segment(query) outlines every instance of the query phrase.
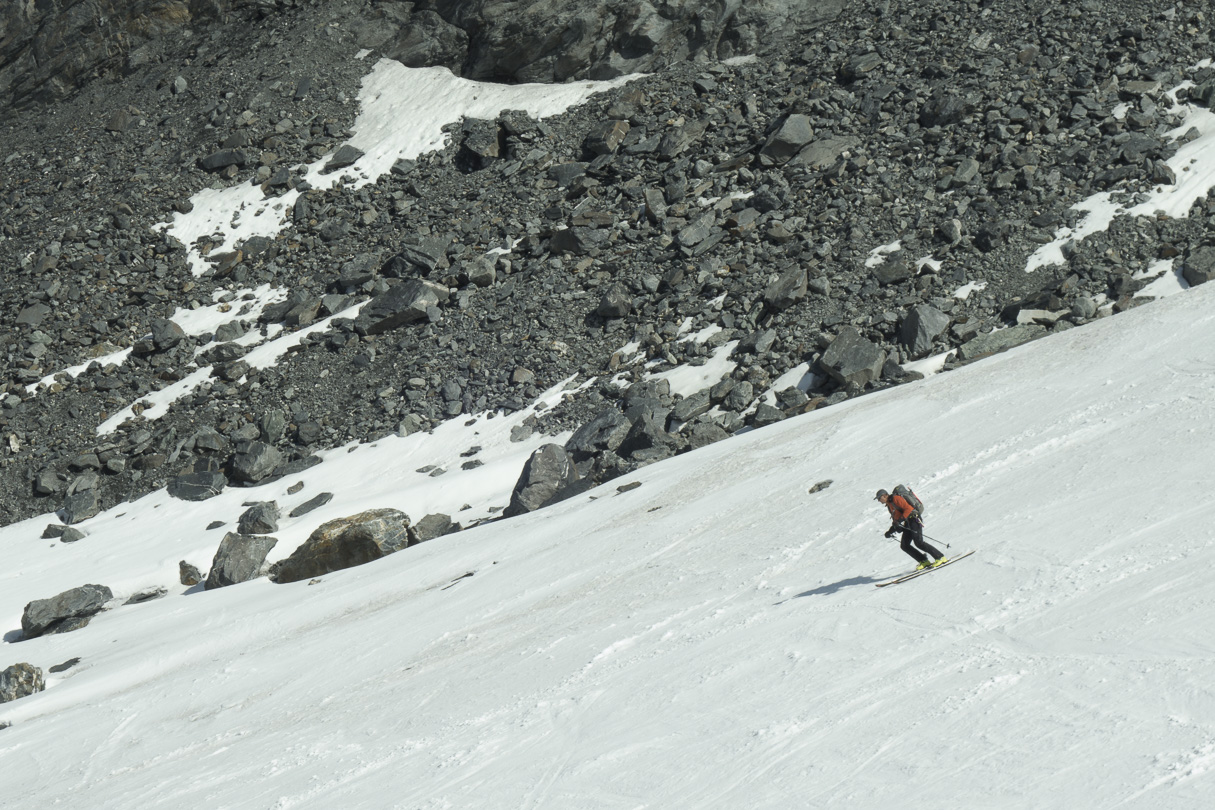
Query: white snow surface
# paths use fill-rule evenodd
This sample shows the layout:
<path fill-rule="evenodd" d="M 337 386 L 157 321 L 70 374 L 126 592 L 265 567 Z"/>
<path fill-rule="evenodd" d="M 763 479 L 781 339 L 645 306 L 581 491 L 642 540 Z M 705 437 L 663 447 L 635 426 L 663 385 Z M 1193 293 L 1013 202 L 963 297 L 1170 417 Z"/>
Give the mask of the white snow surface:
<path fill-rule="evenodd" d="M 325 190 L 342 183 L 356 190 L 384 176 L 399 159 L 411 159 L 445 147 L 451 137 L 442 128 L 463 118 L 495 118 L 505 109 L 523 110 L 536 119 L 551 117 L 584 102 L 591 96 L 640 77 L 636 73 L 610 81 L 507 85 L 477 82 L 458 77 L 444 67 L 410 68 L 384 57 L 363 80 L 358 97 L 359 113 L 353 126 L 354 134 L 347 143 L 365 153 L 352 166 L 326 174 L 321 173 L 331 158 L 332 152 L 300 169 L 314 189 Z M 189 261 L 195 276 L 207 271 L 207 260 L 193 245 L 201 237 L 218 237 L 214 253 L 229 252 L 254 235 L 272 237 L 285 228 L 286 220 L 300 192 L 293 189 L 278 197 L 266 198 L 260 187 L 246 182 L 228 187 L 202 189 L 192 197 L 192 211 L 175 214 L 173 220 L 156 226 L 189 247 Z"/>
<path fill-rule="evenodd" d="M 53 514 L 0 529 L 5 568 L 0 573 L 0 665 L 80 663 L 50 677 L 47 691 L 0 707 L 0 806 L 16 808 L 882 808 L 1207 808 L 1215 797 L 1215 693 L 1209 572 L 1215 567 L 1209 502 L 1211 449 L 1215 444 L 1214 283 L 1041 340 L 957 370 L 790 419 L 658 464 L 532 515 L 483 525 L 308 584 L 275 585 L 264 579 L 209 592 L 175 585 L 181 558 L 203 567 L 248 500 L 276 499 L 288 509 L 327 488 L 336 498 L 320 511 L 284 522 L 272 559 L 284 557 L 321 521 L 370 507 L 396 506 L 414 517 L 471 503 L 476 516 L 504 503 L 523 456 L 545 439 L 513 445 L 503 437 L 524 415 L 450 423 L 434 433 L 331 451 L 290 498 L 286 480 L 196 503 L 173 502 L 160 491 L 85 522 L 86 539 L 70 544 L 37 538 Z M 873 582 L 910 568 L 909 559 L 881 534 L 889 521 L 871 493 L 908 482 L 927 503 L 927 532 L 969 559 L 905 584 L 877 590 Z M 114 588 L 115 606 L 76 632 L 17 642 L 24 604 L 91 581 Z M 163 599 L 121 607 L 123 597 L 155 584 L 170 589 Z M 475 443 L 487 465 L 462 471 L 460 453 Z M 425 463 L 450 470 L 436 479 L 413 471 Z"/>

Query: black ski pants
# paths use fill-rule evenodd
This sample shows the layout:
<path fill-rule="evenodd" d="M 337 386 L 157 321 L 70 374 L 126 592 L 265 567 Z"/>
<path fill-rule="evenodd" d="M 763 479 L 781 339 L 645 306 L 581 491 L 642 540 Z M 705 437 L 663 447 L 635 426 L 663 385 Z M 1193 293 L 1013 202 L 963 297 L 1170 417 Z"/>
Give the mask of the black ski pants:
<path fill-rule="evenodd" d="M 941 558 L 944 554 L 924 540 L 921 519 L 913 517 L 903 521 L 900 547 L 903 551 L 920 563 Z"/>

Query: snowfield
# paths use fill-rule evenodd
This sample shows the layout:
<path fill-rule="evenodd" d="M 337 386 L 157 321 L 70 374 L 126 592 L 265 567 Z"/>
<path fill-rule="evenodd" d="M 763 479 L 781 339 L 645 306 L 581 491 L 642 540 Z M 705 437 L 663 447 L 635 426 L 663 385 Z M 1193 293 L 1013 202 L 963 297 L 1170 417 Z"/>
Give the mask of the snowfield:
<path fill-rule="evenodd" d="M 87 538 L 71 545 L 37 538 L 50 516 L 0 529 L 1 668 L 23 660 L 44 668 L 78 657 L 43 693 L 0 706 L 0 808 L 212 808 L 1208 808 L 1215 799 L 1215 605 L 1207 575 L 1215 565 L 1209 489 L 1215 433 L 1215 285 L 1207 285 L 950 372 L 780 423 L 653 466 L 554 507 L 425 543 L 375 563 L 287 586 L 262 580 L 208 592 L 176 586 L 176 562 L 189 554 L 203 568 L 223 532 L 202 530 L 211 519 L 234 521 L 241 501 L 281 497 L 285 481 L 191 505 L 154 495 L 86 521 Z M 274 559 L 285 555 L 322 520 L 372 505 L 397 505 L 416 519 L 434 506 L 466 501 L 479 513 L 504 504 L 511 475 L 459 470 L 460 453 L 500 417 L 405 448 L 410 471 L 369 447 L 329 453 L 298 498 L 333 488 L 330 507 L 285 526 Z M 927 504 L 927 533 L 972 558 L 891 589 L 872 585 L 913 565 L 882 533 L 888 521 L 873 492 L 909 482 Z M 152 584 L 170 588 L 163 599 L 108 610 L 79 632 L 16 642 L 24 603 L 89 581 L 112 586 L 120 598 Z M 411 471 L 426 461 L 452 468 L 437 480 Z"/>

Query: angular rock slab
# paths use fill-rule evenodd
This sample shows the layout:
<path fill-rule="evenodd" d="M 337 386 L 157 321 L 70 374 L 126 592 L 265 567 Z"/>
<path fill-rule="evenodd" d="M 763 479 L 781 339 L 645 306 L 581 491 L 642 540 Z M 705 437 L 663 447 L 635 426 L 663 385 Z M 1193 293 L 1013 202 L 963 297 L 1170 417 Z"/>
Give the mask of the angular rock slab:
<path fill-rule="evenodd" d="M 361 336 L 376 335 L 429 317 L 429 310 L 447 300 L 449 292 L 447 287 L 420 279 L 411 279 L 405 283 L 395 286 L 368 302 L 355 320 L 355 329 Z"/>
<path fill-rule="evenodd" d="M 1025 324 L 982 334 L 961 346 L 957 351 L 960 359 L 969 361 L 997 353 L 1045 335 L 1047 330 L 1041 326 L 1030 324 Z"/>
<path fill-rule="evenodd" d="M 862 336 L 859 331 L 852 327 L 845 327 L 822 355 L 819 361 L 820 368 L 843 386 L 854 383 L 862 386 L 879 378 L 887 355 L 881 348 Z"/>
<path fill-rule="evenodd" d="M 70 631 L 84 626 L 90 618 L 102 610 L 107 602 L 113 599 L 113 593 L 107 586 L 88 584 L 61 593 L 48 599 L 32 601 L 26 605 L 21 619 L 23 638 L 29 639 L 44 635 Z"/>
<path fill-rule="evenodd" d="M 525 465 L 512 493 L 510 504 L 504 514 L 508 516 L 515 516 L 536 510 L 562 499 L 565 491 L 579 480 L 573 457 L 562 446 L 555 444 L 546 444 L 534 452 Z"/>
<path fill-rule="evenodd" d="M 417 541 L 408 516 L 396 509 L 375 509 L 324 523 L 288 558 L 272 565 L 269 574 L 271 580 L 281 584 L 307 579 L 370 562 L 400 550 Z"/>
<path fill-rule="evenodd" d="M 247 535 L 229 532 L 225 535 L 216 552 L 204 586 L 206 590 L 229 586 L 256 579 L 264 574 L 265 559 L 277 542 L 276 538 L 263 535 Z"/>
<path fill-rule="evenodd" d="M 911 308 L 905 316 L 899 332 L 899 341 L 910 349 L 913 356 L 920 356 L 930 350 L 934 339 L 948 328 L 951 320 L 948 315 L 929 305 L 922 304 Z"/>

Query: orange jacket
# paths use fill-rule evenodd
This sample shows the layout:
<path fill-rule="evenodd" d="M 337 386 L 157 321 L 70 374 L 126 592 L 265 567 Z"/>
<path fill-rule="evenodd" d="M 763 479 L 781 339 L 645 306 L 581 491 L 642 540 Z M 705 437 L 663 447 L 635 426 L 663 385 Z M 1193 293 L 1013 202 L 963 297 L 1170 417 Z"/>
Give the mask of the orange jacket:
<path fill-rule="evenodd" d="M 900 495 L 893 495 L 887 499 L 886 506 L 892 518 L 892 522 L 896 524 L 907 519 L 912 516 L 916 508 Z"/>

